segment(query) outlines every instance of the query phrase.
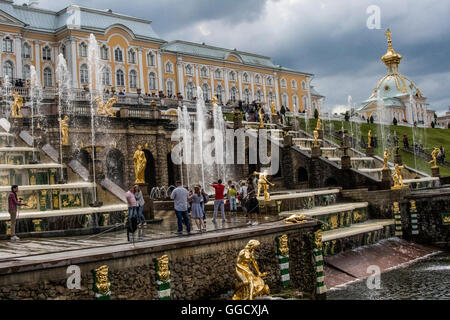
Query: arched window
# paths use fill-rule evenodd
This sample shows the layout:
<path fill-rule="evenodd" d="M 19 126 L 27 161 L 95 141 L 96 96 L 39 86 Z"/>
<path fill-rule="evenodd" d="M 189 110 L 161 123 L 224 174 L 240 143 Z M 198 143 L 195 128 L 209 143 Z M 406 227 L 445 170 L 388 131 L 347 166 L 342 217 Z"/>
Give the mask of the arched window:
<path fill-rule="evenodd" d="M 230 91 L 230 98 L 233 103 L 237 101 L 237 89 L 236 87 L 232 87 Z"/>
<path fill-rule="evenodd" d="M 28 43 L 24 43 L 23 48 L 23 58 L 26 58 L 31 59 L 32 55 L 32 52 L 31 47 Z"/>
<path fill-rule="evenodd" d="M 229 77 L 231 81 L 236 81 L 236 73 L 233 71 L 232 70 L 229 74 Z"/>
<path fill-rule="evenodd" d="M 147 55 L 147 60 L 148 66 L 155 66 L 155 55 L 151 52 L 150 51 Z"/>
<path fill-rule="evenodd" d="M 49 46 L 46 46 L 42 49 L 43 51 L 42 59 L 47 61 L 51 61 L 51 50 Z"/>
<path fill-rule="evenodd" d="M 111 80 L 110 82 L 111 76 L 111 72 L 108 66 L 103 68 L 102 77 L 102 83 L 104 86 L 108 86 L 111 85 Z"/>
<path fill-rule="evenodd" d="M 3 52 L 12 53 L 13 47 L 13 40 L 11 38 L 7 37 L 3 38 Z"/>
<path fill-rule="evenodd" d="M 44 82 L 44 87 L 52 87 L 53 85 L 53 77 L 51 68 L 47 67 L 46 67 L 43 72 Z"/>
<path fill-rule="evenodd" d="M 202 86 L 203 95 L 203 99 L 206 101 L 209 101 L 210 99 L 210 92 L 209 85 L 205 83 Z"/>
<path fill-rule="evenodd" d="M 293 81 L 292 79 L 291 84 L 292 89 L 297 89 L 297 83 L 294 79 Z"/>
<path fill-rule="evenodd" d="M 173 73 L 173 66 L 171 62 L 169 61 L 168 61 L 165 66 L 165 69 L 166 73 Z"/>
<path fill-rule="evenodd" d="M 282 105 L 287 108 L 288 106 L 288 95 L 285 93 L 283 93 L 282 98 Z"/>
<path fill-rule="evenodd" d="M 255 82 L 256 84 L 260 84 L 261 80 L 260 76 L 258 75 L 256 75 L 255 78 Z"/>
<path fill-rule="evenodd" d="M 217 85 L 216 89 L 216 93 L 218 101 L 219 104 L 223 104 L 223 95 L 224 91 L 223 87 L 219 84 L 220 85 Z"/>
<path fill-rule="evenodd" d="M 121 86 L 123 87 L 125 85 L 124 80 L 124 72 L 120 69 L 116 71 L 116 86 Z"/>
<path fill-rule="evenodd" d="M 281 86 L 282 88 L 286 88 L 287 87 L 286 80 L 287 79 L 282 78 L 281 81 Z"/>
<path fill-rule="evenodd" d="M 270 107 L 274 101 L 274 96 L 272 92 L 270 91 L 268 95 L 268 100 Z"/>
<path fill-rule="evenodd" d="M 128 52 L 128 63 L 132 64 L 136 64 L 136 54 L 135 50 L 131 49 Z"/>
<path fill-rule="evenodd" d="M 80 68 L 80 83 L 85 84 L 87 84 L 89 81 L 89 75 L 88 66 L 86 64 L 82 64 Z"/>
<path fill-rule="evenodd" d="M 207 77 L 208 75 L 208 71 L 207 66 L 206 68 L 205 66 L 201 68 L 200 72 L 200 76 L 203 77 Z"/>
<path fill-rule="evenodd" d="M 30 79 L 30 65 L 24 65 L 23 70 L 23 78 L 26 79 Z"/>
<path fill-rule="evenodd" d="M 101 59 L 106 60 L 110 59 L 109 58 L 109 53 L 108 55 L 109 50 L 107 46 L 105 45 L 103 45 L 100 49 Z"/>
<path fill-rule="evenodd" d="M 249 89 L 245 89 L 244 92 L 244 102 L 247 104 L 251 103 L 250 102 L 250 93 Z"/>
<path fill-rule="evenodd" d="M 150 72 L 149 77 L 149 90 L 156 90 L 156 74 L 154 72 Z"/>
<path fill-rule="evenodd" d="M 273 81 L 271 77 L 268 77 L 267 80 L 267 84 L 268 86 L 272 86 Z"/>
<path fill-rule="evenodd" d="M 60 49 L 60 54 L 61 52 L 63 56 L 66 60 L 66 46 L 64 45 L 62 45 Z"/>
<path fill-rule="evenodd" d="M 188 100 L 192 100 L 193 99 L 195 90 L 193 89 L 195 88 L 192 82 L 188 82 L 186 86 L 186 96 Z"/>
<path fill-rule="evenodd" d="M 256 93 L 256 101 L 258 102 L 262 102 L 262 94 L 260 90 L 257 90 Z"/>
<path fill-rule="evenodd" d="M 299 104 L 298 103 L 298 97 L 297 95 L 293 95 L 293 97 L 292 98 L 294 111 L 298 111 Z"/>
<path fill-rule="evenodd" d="M 130 88 L 134 88 L 133 89 L 137 88 L 137 72 L 135 70 L 131 70 L 129 74 L 129 84 Z"/>
<path fill-rule="evenodd" d="M 303 81 L 301 82 L 302 90 L 306 90 L 306 83 Z"/>
<path fill-rule="evenodd" d="M 308 110 L 307 99 L 306 95 L 305 97 L 304 95 L 302 99 L 303 101 L 303 109 L 304 111 Z"/>
<path fill-rule="evenodd" d="M 122 49 L 118 48 L 117 47 L 114 51 L 114 53 L 115 61 L 119 62 L 123 62 L 123 54 Z"/>
<path fill-rule="evenodd" d="M 12 63 L 13 62 L 7 61 L 4 63 L 3 70 L 3 76 L 8 76 L 10 80 L 11 79 L 14 77 L 14 67 Z"/>
<path fill-rule="evenodd" d="M 79 46 L 80 53 L 80 57 L 87 57 L 87 47 L 86 43 L 82 42 Z"/>
<path fill-rule="evenodd" d="M 186 75 L 193 75 L 193 69 L 191 65 L 187 65 L 185 68 L 185 71 Z"/>
<path fill-rule="evenodd" d="M 245 72 L 243 75 L 243 81 L 248 83 L 249 81 L 249 77 L 248 73 Z"/>
<path fill-rule="evenodd" d="M 172 96 L 174 93 L 174 85 L 173 81 L 169 79 L 170 80 L 167 80 L 166 84 L 167 90 L 167 94 L 168 96 Z"/>
<path fill-rule="evenodd" d="M 221 79 L 222 77 L 222 73 L 220 69 L 216 69 L 215 72 L 215 78 L 217 79 Z"/>

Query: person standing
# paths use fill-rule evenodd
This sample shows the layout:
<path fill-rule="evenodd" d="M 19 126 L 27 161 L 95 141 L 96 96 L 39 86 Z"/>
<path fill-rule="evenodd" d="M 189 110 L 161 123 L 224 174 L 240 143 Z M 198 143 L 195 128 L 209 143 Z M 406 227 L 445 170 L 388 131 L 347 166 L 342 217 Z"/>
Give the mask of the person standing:
<path fill-rule="evenodd" d="M 145 203 L 144 198 L 142 192 L 139 187 L 139 185 L 135 185 L 134 190 L 134 195 L 136 200 L 137 206 L 136 211 L 137 209 L 137 219 L 138 225 L 144 226 L 146 225 L 146 221 L 144 216 L 143 213 Z"/>
<path fill-rule="evenodd" d="M 199 232 L 203 232 L 207 230 L 204 224 L 203 217 L 203 211 L 201 205 L 202 199 L 203 197 L 201 193 L 199 185 L 194 187 L 194 192 L 189 196 L 188 200 L 192 202 L 191 209 L 191 216 L 194 220 L 197 226 Z"/>
<path fill-rule="evenodd" d="M 229 200 L 230 204 L 230 212 L 237 212 L 236 198 L 237 192 L 234 185 L 231 185 L 231 186 L 228 191 Z"/>
<path fill-rule="evenodd" d="M 212 222 L 215 223 L 216 221 L 218 210 L 220 206 L 222 218 L 222 222 L 225 222 L 225 218 L 224 201 L 224 193 L 225 187 L 222 183 L 222 179 L 219 179 L 217 184 L 211 184 L 211 185 L 215 190 L 214 211 L 213 218 Z"/>
<path fill-rule="evenodd" d="M 188 199 L 189 191 L 183 187 L 180 181 L 177 181 L 176 184 L 177 188 L 174 189 L 170 197 L 174 200 L 174 206 L 175 212 L 177 219 L 177 223 L 178 229 L 177 234 L 181 235 L 183 230 L 183 223 L 185 224 L 187 229 L 187 233 L 190 234 L 191 228 L 190 222 L 188 216 Z"/>
<path fill-rule="evenodd" d="M 249 185 L 248 190 L 247 200 L 246 204 L 247 208 L 247 212 L 249 216 L 249 222 L 246 224 L 256 226 L 259 224 L 257 220 L 257 214 L 259 214 L 259 204 L 256 193 L 256 190 L 253 185 Z"/>
<path fill-rule="evenodd" d="M 205 207 L 209 200 L 209 196 L 204 190 L 201 186 L 199 186 L 201 190 L 202 198 L 202 200 L 201 204 L 203 213 L 203 220 L 206 227 L 206 212 Z"/>
<path fill-rule="evenodd" d="M 246 182 L 242 182 L 239 192 L 240 203 L 243 211 L 247 216 L 246 200 L 247 198 L 247 191 L 248 189 L 245 183 Z"/>
<path fill-rule="evenodd" d="M 18 189 L 18 185 L 12 185 L 11 187 L 11 191 L 8 197 L 8 209 L 11 219 L 11 241 L 16 241 L 21 239 L 16 235 L 15 230 L 16 230 L 16 226 L 17 208 L 20 206 L 26 206 L 26 204 L 23 204 L 21 199 L 19 200 L 17 196 Z"/>

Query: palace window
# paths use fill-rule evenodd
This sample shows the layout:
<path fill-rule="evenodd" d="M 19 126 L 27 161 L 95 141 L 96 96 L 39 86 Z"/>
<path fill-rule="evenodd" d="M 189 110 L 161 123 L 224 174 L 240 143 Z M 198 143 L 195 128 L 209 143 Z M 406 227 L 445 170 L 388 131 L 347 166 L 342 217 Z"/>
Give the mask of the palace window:
<path fill-rule="evenodd" d="M 274 101 L 274 96 L 272 92 L 269 92 L 268 96 L 268 100 L 270 107 Z"/>
<path fill-rule="evenodd" d="M 307 97 L 305 96 L 303 96 L 303 106 L 305 111 L 308 110 L 307 99 Z"/>
<path fill-rule="evenodd" d="M 243 76 L 243 81 L 247 83 L 249 82 L 249 77 L 248 73 L 244 73 Z"/>
<path fill-rule="evenodd" d="M 23 70 L 23 79 L 30 79 L 30 65 L 24 65 Z"/>
<path fill-rule="evenodd" d="M 303 81 L 301 82 L 302 90 L 306 90 L 306 83 Z"/>
<path fill-rule="evenodd" d="M 147 60 L 148 66 L 155 66 L 155 55 L 151 52 L 150 51 L 147 55 Z"/>
<path fill-rule="evenodd" d="M 105 86 L 110 86 L 111 84 L 110 77 L 111 79 L 111 72 L 108 66 L 103 69 L 102 76 L 102 84 Z"/>
<path fill-rule="evenodd" d="M 170 61 L 166 63 L 165 68 L 166 73 L 173 73 L 173 66 L 171 62 Z"/>
<path fill-rule="evenodd" d="M 121 49 L 120 48 L 116 48 L 114 51 L 114 53 L 115 61 L 119 62 L 123 62 L 123 53 Z"/>
<path fill-rule="evenodd" d="M 273 82 L 271 77 L 268 77 L 267 80 L 267 85 L 272 86 L 272 84 Z"/>
<path fill-rule="evenodd" d="M 47 67 L 46 67 L 43 72 L 44 83 L 44 87 L 52 87 L 53 85 L 53 77 L 51 68 Z"/>
<path fill-rule="evenodd" d="M 288 107 L 288 97 L 286 93 L 285 92 L 282 96 L 282 104 L 284 107 Z"/>
<path fill-rule="evenodd" d="M 119 86 L 123 87 L 125 85 L 124 80 L 124 72 L 121 70 L 117 70 L 116 73 L 116 85 Z"/>
<path fill-rule="evenodd" d="M 42 59 L 47 61 L 51 61 L 51 50 L 49 46 L 45 46 L 43 49 L 43 54 Z"/>
<path fill-rule="evenodd" d="M 208 75 L 208 69 L 206 67 L 202 67 L 200 71 L 200 76 L 203 77 L 207 77 Z"/>
<path fill-rule="evenodd" d="M 257 102 L 262 102 L 262 94 L 260 90 L 257 90 L 256 93 L 256 98 Z"/>
<path fill-rule="evenodd" d="M 89 73 L 88 68 L 86 64 L 82 64 L 80 68 L 80 83 L 85 84 L 87 84 L 89 81 Z"/>
<path fill-rule="evenodd" d="M 237 89 L 236 87 L 232 87 L 230 91 L 230 98 L 233 103 L 237 101 Z"/>
<path fill-rule="evenodd" d="M 12 53 L 13 51 L 13 40 L 11 38 L 7 37 L 6 36 L 3 40 L 3 52 Z"/>
<path fill-rule="evenodd" d="M 60 54 L 61 52 L 63 56 L 66 60 L 66 46 L 64 45 L 62 45 L 60 49 Z"/>
<path fill-rule="evenodd" d="M 185 68 L 185 71 L 186 75 L 193 75 L 193 69 L 191 65 L 187 65 Z"/>
<path fill-rule="evenodd" d="M 218 101 L 219 104 L 223 104 L 223 92 L 224 90 L 222 86 L 221 85 L 217 85 L 216 90 L 216 94 Z"/>
<path fill-rule="evenodd" d="M 174 92 L 174 84 L 172 80 L 168 80 L 166 83 L 167 91 L 167 95 L 169 96 L 173 96 Z"/>
<path fill-rule="evenodd" d="M 251 103 L 250 102 L 250 93 L 249 89 L 245 89 L 244 92 L 244 102 L 247 104 Z"/>
<path fill-rule="evenodd" d="M 204 101 L 209 101 L 210 99 L 210 94 L 209 85 L 205 83 L 202 85 L 203 97 Z"/>
<path fill-rule="evenodd" d="M 156 74 L 154 72 L 150 72 L 149 77 L 149 90 L 156 90 Z"/>
<path fill-rule="evenodd" d="M 281 84 L 281 88 L 286 88 L 287 86 L 286 80 L 284 78 L 280 80 Z"/>
<path fill-rule="evenodd" d="M 109 56 L 108 54 L 109 50 L 107 46 L 105 45 L 103 45 L 100 49 L 101 59 L 105 60 L 109 60 Z"/>
<path fill-rule="evenodd" d="M 215 72 L 215 78 L 217 79 L 221 79 L 222 77 L 222 73 L 220 69 L 216 69 Z"/>
<path fill-rule="evenodd" d="M 192 82 L 188 82 L 186 86 L 186 96 L 188 100 L 192 100 L 194 96 L 194 86 Z"/>
<path fill-rule="evenodd" d="M 8 76 L 10 80 L 13 78 L 14 74 L 14 67 L 11 61 L 6 61 L 3 66 L 3 76 Z"/>
<path fill-rule="evenodd" d="M 87 43 L 82 42 L 79 46 L 80 53 L 80 57 L 87 57 L 87 53 L 88 47 L 86 44 Z"/>
<path fill-rule="evenodd" d="M 130 88 L 134 88 L 133 89 L 137 88 L 137 72 L 135 70 L 131 70 L 129 74 L 129 84 Z"/>
<path fill-rule="evenodd" d="M 229 74 L 229 77 L 231 81 L 236 81 L 236 73 L 233 71 L 232 70 Z"/>
<path fill-rule="evenodd" d="M 258 75 L 256 75 L 255 78 L 255 82 L 256 84 L 260 84 L 261 80 L 260 76 Z"/>
<path fill-rule="evenodd" d="M 31 59 L 31 54 L 32 52 L 31 47 L 28 43 L 24 43 L 23 48 L 23 58 L 26 58 Z"/>
<path fill-rule="evenodd" d="M 294 109 L 298 110 L 298 105 L 299 107 L 298 102 L 298 97 L 297 95 L 293 95 L 292 99 L 293 101 L 293 105 Z"/>
<path fill-rule="evenodd" d="M 297 89 L 297 83 L 294 79 L 293 81 L 292 79 L 291 84 L 292 89 Z"/>
<path fill-rule="evenodd" d="M 135 50 L 131 49 L 128 52 L 128 63 L 132 64 L 136 64 L 136 54 Z"/>

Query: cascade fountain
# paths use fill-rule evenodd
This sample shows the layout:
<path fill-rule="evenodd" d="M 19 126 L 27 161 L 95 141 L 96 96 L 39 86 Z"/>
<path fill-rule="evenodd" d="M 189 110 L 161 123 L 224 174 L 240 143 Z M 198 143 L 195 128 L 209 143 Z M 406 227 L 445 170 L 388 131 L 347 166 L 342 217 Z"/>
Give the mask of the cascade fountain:
<path fill-rule="evenodd" d="M 217 168 L 217 179 L 221 178 L 225 183 L 226 179 L 226 169 L 224 157 L 225 153 L 224 151 L 225 131 L 225 123 L 223 114 L 222 107 L 217 104 L 213 104 L 213 121 L 214 125 L 215 145 L 216 164 Z"/>
<path fill-rule="evenodd" d="M 190 188 L 190 175 L 192 163 L 191 150 L 192 152 L 192 136 L 190 119 L 188 111 L 186 106 L 183 106 L 182 113 L 182 118 L 184 131 L 184 135 L 183 139 L 184 147 L 183 151 L 184 153 L 184 161 L 186 164 L 186 172 L 187 184 Z"/>
<path fill-rule="evenodd" d="M 36 71 L 35 66 L 30 66 L 30 88 L 31 110 L 31 125 L 32 147 L 34 149 L 35 147 L 34 121 L 35 115 L 35 109 L 38 115 L 41 115 L 40 108 L 42 98 L 42 87 L 40 83 L 39 78 Z M 32 157 L 33 163 L 36 163 L 35 150 L 32 151 Z M 38 121 L 38 125 L 40 125 L 40 121 Z"/>
<path fill-rule="evenodd" d="M 376 111 L 379 123 L 378 136 L 379 138 L 381 135 L 381 145 L 382 149 L 380 150 L 385 150 L 385 140 L 386 142 L 385 135 L 385 113 L 384 102 L 381 96 L 380 91 L 381 90 L 377 90 L 377 94 L 376 103 L 377 106 Z"/>
<path fill-rule="evenodd" d="M 202 100 L 203 95 L 203 91 L 202 91 L 201 87 L 197 87 L 196 120 L 196 129 L 195 127 L 196 133 L 197 141 L 199 148 L 199 153 L 200 157 L 199 161 L 201 166 L 201 170 L 202 186 L 206 191 L 205 178 L 205 166 L 203 154 L 203 133 L 205 132 L 206 128 L 205 113 L 206 115 L 206 108 L 203 98 Z"/>

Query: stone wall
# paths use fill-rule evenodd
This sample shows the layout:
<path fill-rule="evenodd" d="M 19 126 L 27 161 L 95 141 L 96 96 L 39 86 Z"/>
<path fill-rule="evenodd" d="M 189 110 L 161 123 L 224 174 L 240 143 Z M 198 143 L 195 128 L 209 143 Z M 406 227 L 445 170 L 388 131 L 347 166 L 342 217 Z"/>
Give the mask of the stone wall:
<path fill-rule="evenodd" d="M 219 236 L 215 235 L 195 241 L 185 238 L 169 239 L 165 244 L 162 240 L 157 244 L 132 248 L 128 250 L 101 254 L 80 256 L 72 258 L 66 257 L 58 261 L 7 266 L 0 264 L 0 299 L 93 299 L 94 295 L 92 290 L 93 280 L 92 270 L 106 264 L 110 268 L 111 299 L 157 299 L 157 293 L 153 258 L 157 258 L 166 253 L 169 257 L 169 267 L 171 271 L 171 281 L 172 299 L 197 299 L 217 297 L 234 289 L 236 279 L 235 274 L 235 262 L 239 251 L 243 249 L 250 239 L 257 239 L 261 244 L 255 255 L 261 272 L 269 272 L 268 276 L 265 280 L 273 293 L 281 289 L 281 275 L 276 250 L 276 237 L 284 234 L 288 234 L 290 253 L 290 273 L 292 286 L 314 297 L 316 284 L 314 259 L 312 253 L 314 236 L 313 232 L 319 227 L 315 221 L 300 225 L 289 225 L 279 222 L 255 231 L 243 230 L 234 230 Z M 82 274 L 81 289 L 70 290 L 66 288 L 67 270 L 68 265 L 79 265 Z"/>

